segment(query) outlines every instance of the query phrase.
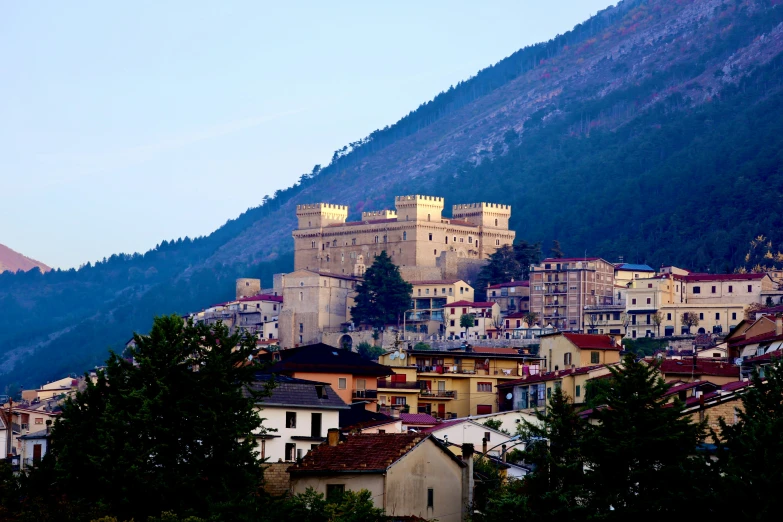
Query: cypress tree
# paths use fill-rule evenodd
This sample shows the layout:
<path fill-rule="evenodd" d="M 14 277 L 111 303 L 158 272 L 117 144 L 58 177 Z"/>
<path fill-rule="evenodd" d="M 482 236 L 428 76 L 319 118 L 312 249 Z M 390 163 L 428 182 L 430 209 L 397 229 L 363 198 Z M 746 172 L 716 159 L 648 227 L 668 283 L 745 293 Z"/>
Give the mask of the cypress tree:
<path fill-rule="evenodd" d="M 382 251 L 375 259 L 373 263 L 366 271 L 364 275 L 364 281 L 357 286 L 355 304 L 351 311 L 354 322 L 362 324 L 368 324 L 379 329 L 386 325 L 399 323 L 403 313 L 410 308 L 412 285 L 403 280 L 396 265 L 392 262 L 386 251 Z"/>

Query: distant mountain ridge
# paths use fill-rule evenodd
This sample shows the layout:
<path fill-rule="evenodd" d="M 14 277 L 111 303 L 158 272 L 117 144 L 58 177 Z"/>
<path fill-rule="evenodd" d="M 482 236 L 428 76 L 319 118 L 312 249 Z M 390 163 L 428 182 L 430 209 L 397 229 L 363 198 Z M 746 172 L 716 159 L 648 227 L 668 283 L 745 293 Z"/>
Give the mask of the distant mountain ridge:
<path fill-rule="evenodd" d="M 6 271 L 15 272 L 19 270 L 26 272 L 37 266 L 43 273 L 52 269 L 43 263 L 30 258 L 19 253 L 0 243 L 0 273 Z"/>
<path fill-rule="evenodd" d="M 119 350 L 133 331 L 147 331 L 154 314 L 188 312 L 233 297 L 234 277 L 261 277 L 268 286 L 273 273 L 291 270 L 296 204 L 321 202 L 347 204 L 353 220 L 364 210 L 393 208 L 394 196 L 415 193 L 446 197 L 446 205 L 484 201 L 512 204 L 511 227 L 520 239 L 545 242 L 558 238 L 568 254 L 599 256 L 651 264 L 672 263 L 698 271 L 730 271 L 743 264 L 748 242 L 760 234 L 769 238 L 772 257 L 783 247 L 783 8 L 780 0 L 625 0 L 548 42 L 524 48 L 420 106 L 398 122 L 337 150 L 330 164 L 303 175 L 295 185 L 275 193 L 205 238 L 165 241 L 145 254 L 118 254 L 78 270 L 0 274 L 0 387 L 15 380 L 30 386 L 104 361 L 107 347 Z"/>

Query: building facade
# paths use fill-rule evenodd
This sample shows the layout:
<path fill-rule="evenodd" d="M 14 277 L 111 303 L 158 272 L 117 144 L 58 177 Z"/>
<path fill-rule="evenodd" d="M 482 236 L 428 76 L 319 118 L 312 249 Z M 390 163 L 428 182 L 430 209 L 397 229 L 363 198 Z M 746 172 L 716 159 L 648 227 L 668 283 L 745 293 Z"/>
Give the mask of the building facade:
<path fill-rule="evenodd" d="M 523 312 L 524 313 L 530 311 L 530 292 L 529 281 L 513 281 L 489 286 L 487 289 L 487 301 L 498 303 L 502 315 L 505 316 L 511 314 Z"/>
<path fill-rule="evenodd" d="M 559 259 L 545 259 L 541 264 L 531 266 L 530 281 L 530 310 L 538 315 L 542 326 L 550 324 L 561 331 L 583 331 L 585 327 L 584 322 L 584 307 L 614 304 L 614 265 L 600 258 L 561 258 Z"/>
<path fill-rule="evenodd" d="M 511 206 L 489 203 L 481 203 L 457 205 L 452 206 L 452 218 L 443 217 L 444 198 L 430 196 L 412 195 L 395 197 L 396 210 L 386 210 L 363 212 L 361 221 L 347 222 L 348 206 L 320 203 L 297 206 L 298 229 L 293 232 L 295 251 L 295 270 L 303 269 L 336 274 L 351 274 L 360 255 L 368 266 L 380 252 L 385 251 L 398 266 L 407 280 L 440 279 L 447 276 L 438 266 L 438 260 L 452 252 L 458 260 L 482 261 L 502 246 L 512 244 L 516 234 L 508 228 Z"/>

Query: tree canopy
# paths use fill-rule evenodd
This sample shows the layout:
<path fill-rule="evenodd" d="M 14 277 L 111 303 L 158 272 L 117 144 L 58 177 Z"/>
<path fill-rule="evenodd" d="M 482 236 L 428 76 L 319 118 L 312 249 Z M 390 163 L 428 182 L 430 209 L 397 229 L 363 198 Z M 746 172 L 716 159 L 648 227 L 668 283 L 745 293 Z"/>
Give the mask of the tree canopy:
<path fill-rule="evenodd" d="M 402 279 L 398 268 L 384 250 L 375 259 L 373 263 L 365 272 L 364 279 L 357 287 L 356 305 L 351 310 L 353 321 L 359 324 L 368 324 L 378 328 L 388 325 L 399 323 L 403 313 L 410 308 L 412 285 Z"/>

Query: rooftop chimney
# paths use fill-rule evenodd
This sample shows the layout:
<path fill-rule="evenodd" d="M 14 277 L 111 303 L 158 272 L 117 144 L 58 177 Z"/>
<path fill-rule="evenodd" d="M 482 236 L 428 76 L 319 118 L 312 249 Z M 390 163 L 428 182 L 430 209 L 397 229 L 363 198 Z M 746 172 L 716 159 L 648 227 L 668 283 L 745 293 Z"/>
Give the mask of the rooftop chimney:
<path fill-rule="evenodd" d="M 328 445 L 334 447 L 338 445 L 340 437 L 339 429 L 335 428 L 328 429 L 327 437 Z"/>
<path fill-rule="evenodd" d="M 463 520 L 467 519 L 473 503 L 474 477 L 474 461 L 473 457 L 474 451 L 474 444 L 466 443 L 462 445 L 462 459 L 466 466 L 463 470 L 462 479 L 462 498 Z"/>

